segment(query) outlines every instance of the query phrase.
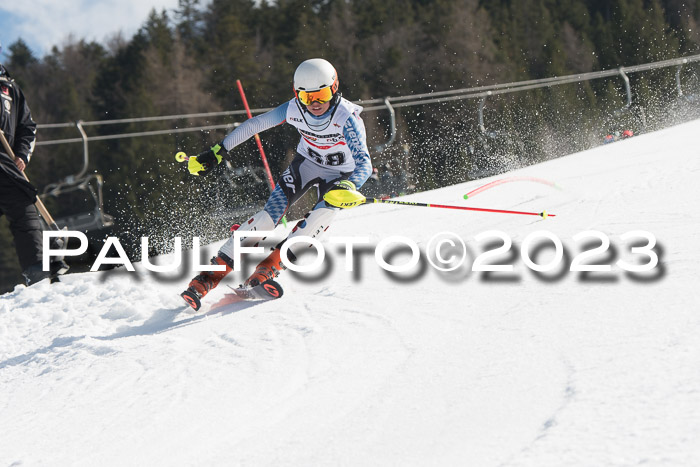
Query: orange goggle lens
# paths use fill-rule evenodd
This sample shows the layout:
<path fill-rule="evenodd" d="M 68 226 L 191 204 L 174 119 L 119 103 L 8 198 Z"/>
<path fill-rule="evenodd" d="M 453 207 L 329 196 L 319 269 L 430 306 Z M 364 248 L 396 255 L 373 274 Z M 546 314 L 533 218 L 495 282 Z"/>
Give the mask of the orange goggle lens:
<path fill-rule="evenodd" d="M 301 103 L 308 106 L 313 102 L 316 101 L 322 104 L 329 102 L 333 97 L 333 93 L 330 86 L 317 91 L 313 91 L 309 92 L 300 90 L 296 92 L 297 97 Z"/>

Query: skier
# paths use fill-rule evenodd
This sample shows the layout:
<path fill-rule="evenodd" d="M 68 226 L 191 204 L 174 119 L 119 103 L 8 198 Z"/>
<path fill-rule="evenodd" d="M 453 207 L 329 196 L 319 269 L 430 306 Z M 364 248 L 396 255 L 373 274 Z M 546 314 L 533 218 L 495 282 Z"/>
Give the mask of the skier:
<path fill-rule="evenodd" d="M 343 98 L 338 91 L 339 82 L 335 68 L 326 60 L 318 58 L 304 61 L 296 68 L 293 85 L 295 97 L 271 111 L 244 122 L 211 149 L 189 159 L 188 170 L 195 175 L 206 175 L 226 157 L 232 149 L 256 134 L 286 122 L 296 128 L 300 134 L 295 157 L 280 177 L 276 186 L 263 208 L 240 226 L 239 231 L 273 230 L 289 208 L 312 186 L 317 188 L 318 202 L 293 229 L 287 239 L 297 236 L 317 237 L 327 230 L 338 208 L 328 205 L 322 198 L 331 189 L 359 189 L 373 171 L 366 140 L 364 123 L 359 115 L 363 108 Z M 202 272 L 192 279 L 186 291 L 180 295 L 196 310 L 200 307 L 200 299 L 216 286 L 233 268 L 233 236 L 220 249 L 210 264 L 219 266 L 222 271 Z M 276 277 L 285 267 L 281 260 L 280 251 L 283 241 L 274 248 L 267 258 L 258 265 L 255 271 L 245 282 L 245 286 L 253 287 Z M 310 245 L 299 242 L 289 248 L 289 260 L 294 261 L 298 253 Z M 249 246 L 259 242 L 257 237 L 241 239 L 241 245 Z"/>

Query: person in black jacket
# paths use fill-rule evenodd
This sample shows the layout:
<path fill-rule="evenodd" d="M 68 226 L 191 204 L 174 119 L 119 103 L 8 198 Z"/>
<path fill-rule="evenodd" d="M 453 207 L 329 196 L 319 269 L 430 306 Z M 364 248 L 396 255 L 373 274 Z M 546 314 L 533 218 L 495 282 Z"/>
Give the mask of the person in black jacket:
<path fill-rule="evenodd" d="M 28 286 L 42 279 L 49 277 L 51 273 L 42 271 L 42 227 L 35 206 L 37 191 L 24 177 L 23 172 L 31 158 L 36 138 L 36 125 L 33 120 L 22 90 L 12 78 L 2 64 L 0 64 L 0 128 L 13 151 L 16 159 L 12 158 L 0 144 L 0 216 L 4 214 L 8 219 L 20 265 Z"/>

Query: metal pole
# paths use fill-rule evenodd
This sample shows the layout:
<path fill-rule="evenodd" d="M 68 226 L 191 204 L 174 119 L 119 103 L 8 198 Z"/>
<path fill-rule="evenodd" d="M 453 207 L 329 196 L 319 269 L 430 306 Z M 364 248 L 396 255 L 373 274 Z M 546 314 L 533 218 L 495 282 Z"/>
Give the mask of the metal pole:
<path fill-rule="evenodd" d="M 80 133 L 83 141 L 84 159 L 83 166 L 82 170 L 78 174 L 74 176 L 75 179 L 79 179 L 84 176 L 87 171 L 88 167 L 88 137 L 85 132 L 82 125 L 83 122 L 80 120 L 76 122 L 76 126 Z"/>
<path fill-rule="evenodd" d="M 384 103 L 390 114 L 390 136 L 389 140 L 385 143 L 379 146 L 375 147 L 376 151 L 381 153 L 394 143 L 396 132 L 396 126 L 395 113 L 394 109 L 390 103 L 388 97 L 384 98 Z"/>
<path fill-rule="evenodd" d="M 484 123 L 484 110 L 485 102 L 488 96 L 492 94 L 489 90 L 480 100 L 478 114 L 479 128 L 482 134 L 486 135 L 486 131 Z"/>
<path fill-rule="evenodd" d="M 619 67 L 619 73 L 623 79 L 624 83 L 625 83 L 625 87 L 627 98 L 627 103 L 625 107 L 630 108 L 632 104 L 632 98 L 630 82 L 628 76 L 627 76 L 623 67 Z"/>

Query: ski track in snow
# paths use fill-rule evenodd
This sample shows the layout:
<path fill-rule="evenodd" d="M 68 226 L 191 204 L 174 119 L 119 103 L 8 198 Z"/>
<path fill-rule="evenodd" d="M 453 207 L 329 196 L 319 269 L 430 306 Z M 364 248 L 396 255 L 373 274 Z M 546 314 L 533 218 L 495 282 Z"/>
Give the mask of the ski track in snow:
<path fill-rule="evenodd" d="M 328 236 L 368 236 L 374 244 L 391 235 L 407 235 L 424 249 L 433 235 L 448 230 L 464 239 L 473 255 L 484 248 L 473 236 L 488 230 L 500 229 L 513 239 L 514 272 L 485 275 L 464 269 L 441 274 L 422 261 L 419 272 L 392 278 L 374 263 L 372 250 L 361 250 L 355 259 L 356 272 L 346 272 L 340 246 L 325 245 L 331 266 L 316 280 L 286 272 L 279 278 L 286 291 L 281 300 L 257 303 L 238 301 L 224 285 L 206 297 L 203 312 L 189 313 L 178 296 L 189 278 L 162 280 L 143 271 L 72 274 L 56 285 L 45 282 L 2 295 L 0 304 L 0 466 L 189 465 L 402 465 L 555 466 L 700 465 L 700 300 L 697 293 L 699 252 L 698 176 L 700 172 L 700 120 L 536 165 L 500 176 L 408 196 L 406 200 L 556 213 L 549 219 L 436 209 L 373 205 L 339 213 Z M 611 240 L 611 250 L 592 259 L 604 263 L 633 258 L 618 236 L 632 230 L 648 230 L 658 238 L 660 263 L 652 274 L 552 272 L 536 276 L 519 260 L 520 246 L 528 233 L 548 229 L 563 241 L 568 263 L 581 247 L 571 237 L 585 230 L 603 231 Z M 512 175 L 537 177 L 556 182 L 563 190 L 535 183 L 502 184 L 464 201 L 462 195 L 492 180 Z M 545 262 L 551 250 L 545 249 L 538 261 Z M 211 255 L 219 244 L 206 247 Z"/>

